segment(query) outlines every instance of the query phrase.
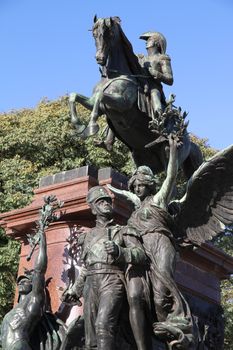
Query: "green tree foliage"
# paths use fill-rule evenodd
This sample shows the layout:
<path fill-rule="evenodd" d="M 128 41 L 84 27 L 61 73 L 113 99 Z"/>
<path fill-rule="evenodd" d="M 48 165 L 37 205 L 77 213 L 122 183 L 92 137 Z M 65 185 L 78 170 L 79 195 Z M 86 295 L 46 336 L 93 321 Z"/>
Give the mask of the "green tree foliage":
<path fill-rule="evenodd" d="M 4 234 L 2 229 L 0 227 L 0 324 L 2 318 L 8 310 L 12 307 L 12 303 L 15 289 L 15 277 L 18 265 L 19 247 L 18 243 L 14 241 L 7 239 Z"/>
<path fill-rule="evenodd" d="M 115 143 L 113 153 L 110 154 L 103 149 L 95 147 L 92 138 L 84 141 L 77 135 L 71 125 L 70 121 L 67 98 L 63 98 L 58 101 L 43 101 L 34 109 L 26 109 L 14 112 L 8 114 L 0 115 L 1 126 L 0 133 L 0 175 L 1 181 L 0 204 L 0 211 L 6 211 L 24 206 L 29 202 L 32 195 L 32 189 L 36 187 L 40 178 L 43 176 L 78 167 L 89 164 L 99 167 L 110 166 L 117 170 L 127 173 L 131 167 L 131 161 L 129 153 L 126 147 L 119 142 Z M 89 112 L 80 106 L 79 113 L 82 117 L 84 123 L 87 123 Z"/>
<path fill-rule="evenodd" d="M 33 194 L 33 189 L 37 187 L 40 177 L 89 164 L 99 167 L 110 166 L 118 171 L 127 175 L 132 174 L 133 164 L 128 149 L 118 140 L 114 145 L 114 150 L 110 154 L 105 150 L 95 147 L 93 143 L 93 137 L 85 141 L 77 135 L 70 122 L 69 111 L 66 97 L 56 101 L 42 100 L 35 109 L 25 109 L 18 111 L 13 111 L 7 114 L 0 114 L 0 213 L 22 207 L 29 203 Z M 0 322 L 5 313 L 11 308 L 14 292 L 14 283 L 17 271 L 19 248 L 18 243 L 7 238 L 1 230 L 0 233 Z M 233 290 L 231 280 L 223 283 L 223 304 L 227 321 L 226 334 L 226 349 L 231 349 L 233 329 L 233 302 Z M 206 159 L 213 155 L 216 151 L 209 147 L 206 139 L 202 139 L 192 136 L 193 141 L 200 146 Z M 232 239 L 229 235 L 218 240 L 215 244 L 224 249 L 228 249 L 228 253 L 233 254 L 233 246 L 229 244 Z M 83 123 L 88 124 L 89 111 L 78 105 L 78 111 Z M 182 196 L 185 189 L 185 181 L 181 171 L 179 178 L 178 187 L 179 196 Z M 160 184 L 163 180 L 164 174 L 157 177 Z M 104 121 L 102 121 L 102 131 L 104 127 Z"/>

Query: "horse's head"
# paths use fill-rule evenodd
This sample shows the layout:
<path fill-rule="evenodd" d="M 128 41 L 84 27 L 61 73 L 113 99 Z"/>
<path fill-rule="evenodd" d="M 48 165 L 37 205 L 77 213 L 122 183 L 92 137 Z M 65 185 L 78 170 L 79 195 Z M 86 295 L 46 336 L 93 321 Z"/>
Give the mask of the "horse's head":
<path fill-rule="evenodd" d="M 97 19 L 97 16 L 94 17 L 94 24 L 92 29 L 94 40 L 95 38 L 96 52 L 96 62 L 102 66 L 106 65 L 110 50 L 116 43 L 119 36 L 119 31 L 118 29 L 120 21 L 119 17 L 112 17 L 103 19 L 101 18 Z"/>

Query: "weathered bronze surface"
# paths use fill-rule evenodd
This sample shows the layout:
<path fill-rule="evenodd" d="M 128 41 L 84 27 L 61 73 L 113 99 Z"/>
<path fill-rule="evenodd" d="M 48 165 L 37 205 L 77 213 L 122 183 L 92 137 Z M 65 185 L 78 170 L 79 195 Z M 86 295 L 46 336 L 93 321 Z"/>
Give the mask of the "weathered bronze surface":
<path fill-rule="evenodd" d="M 119 321 L 126 299 L 125 274 L 128 264 L 143 266 L 146 262 L 145 254 L 137 236 L 136 230 L 127 231 L 127 229 L 118 225 L 114 224 L 112 217 L 113 213 L 111 198 L 106 189 L 100 186 L 97 186 L 90 189 L 87 196 L 87 201 L 96 217 L 96 226 L 88 232 L 80 235 L 78 244 L 82 246 L 82 257 L 85 266 L 76 282 L 71 289 L 67 290 L 64 295 L 64 300 L 69 301 L 78 301 L 82 295 L 84 299 L 85 345 L 86 349 L 112 350 L 116 348 L 116 342 L 118 330 L 120 325 Z"/>
<path fill-rule="evenodd" d="M 62 337 L 65 333 L 65 327 L 61 322 L 57 323 L 55 316 L 49 313 L 49 304 L 48 295 L 46 295 L 46 286 L 45 275 L 47 268 L 47 251 L 45 230 L 51 222 L 58 218 L 53 212 L 61 205 L 54 196 L 48 196 L 40 212 L 40 219 L 37 226 L 38 230 L 35 236 L 29 236 L 29 241 L 32 248 L 31 253 L 27 258 L 30 260 L 36 246 L 40 246 L 36 257 L 33 270 L 26 270 L 25 275 L 18 276 L 17 283 L 19 296 L 18 303 L 10 312 L 5 315 L 2 323 L 1 332 L 2 348 L 5 350 L 29 350 L 39 348 L 45 350 L 53 350 L 58 349 L 61 343 Z"/>
<path fill-rule="evenodd" d="M 218 343 L 221 349 L 221 334 L 222 326 L 220 310 L 219 314 L 218 335 L 218 339 L 214 338 L 210 328 L 208 332 L 208 338 L 204 335 L 200 322 L 196 322 L 185 299 L 181 294 L 174 280 L 174 276 L 177 251 L 199 245 L 224 231 L 226 225 L 232 223 L 233 213 L 232 190 L 233 160 L 233 145 L 217 154 L 205 163 L 203 163 L 190 179 L 185 196 L 179 201 L 170 201 L 176 178 L 177 166 L 177 157 L 176 142 L 170 134 L 170 155 L 166 178 L 158 193 L 156 187 L 156 182 L 151 169 L 145 166 L 139 167 L 129 181 L 129 192 L 109 187 L 115 193 L 124 196 L 135 204 L 135 209 L 128 221 L 128 228 L 136 229 L 140 235 L 145 252 L 149 260 L 149 267 L 148 276 L 152 289 L 147 309 L 138 307 L 138 302 L 134 304 L 129 302 L 130 308 L 135 308 L 135 323 L 140 324 L 139 332 L 134 332 L 136 342 L 138 334 L 141 340 L 149 326 L 145 323 L 143 328 L 142 320 L 149 308 L 152 322 L 153 334 L 158 338 L 166 341 L 169 349 L 198 349 L 204 344 L 212 348 L 212 343 Z M 141 276 L 137 281 L 139 287 L 135 288 L 138 300 L 143 300 Z M 141 347 L 137 349 L 150 349 L 146 346 Z"/>
<path fill-rule="evenodd" d="M 95 86 L 93 94 L 90 98 L 72 92 L 69 101 L 72 121 L 78 132 L 84 137 L 95 134 L 99 128 L 97 122 L 99 115 L 106 114 L 109 127 L 106 140 L 100 144 L 111 150 L 114 139 L 114 135 L 129 147 L 137 166 L 147 165 L 156 173 L 166 169 L 168 160 L 167 153 L 167 141 L 158 129 L 154 133 L 149 126 L 158 118 L 162 119 L 165 128 L 168 133 L 177 130 L 177 119 L 175 115 L 171 118 L 167 118 L 163 113 L 168 104 L 172 106 L 171 102 L 166 102 L 161 83 L 172 84 L 173 78 L 169 56 L 165 54 L 166 46 L 166 39 L 159 33 L 146 33 L 141 37 L 147 39 L 148 56 L 136 56 L 133 51 L 132 46 L 122 30 L 119 17 L 101 18 L 95 18 L 92 30 L 96 46 L 96 59 L 101 68 L 101 81 Z M 178 162 L 183 165 L 186 174 L 189 178 L 193 172 L 202 163 L 202 157 L 199 148 L 191 142 L 187 132 L 183 134 L 183 144 L 179 151 Z M 80 103 L 91 111 L 90 123 L 84 132 L 75 108 L 76 102 Z M 151 143 L 149 148 L 144 147 Z M 157 142 L 153 143 L 156 138 Z"/>
<path fill-rule="evenodd" d="M 171 348 L 171 344 L 176 344 L 177 348 L 184 349 L 190 349 L 194 347 L 195 343 L 195 338 L 191 313 L 188 305 L 174 281 L 174 277 L 177 248 L 177 243 L 174 234 L 174 223 L 172 217 L 167 210 L 175 184 L 178 167 L 177 156 L 177 138 L 170 135 L 169 138 L 170 150 L 170 154 L 167 172 L 167 176 L 161 188 L 157 192 L 155 178 L 150 168 L 143 166 L 139 167 L 135 173 L 129 181 L 129 190 L 138 197 L 140 203 L 132 214 L 128 221 L 128 225 L 129 229 L 136 229 L 139 234 L 149 262 L 148 270 L 144 277 L 144 282 L 141 276 L 135 277 L 134 280 L 129 279 L 128 283 L 129 295 L 133 290 L 134 297 L 131 302 L 129 297 L 129 303 L 131 312 L 135 315 L 132 326 L 135 338 L 139 349 L 145 350 L 151 348 L 151 345 L 147 343 L 142 344 L 143 335 L 147 334 L 145 340 L 148 340 L 148 330 L 151 325 L 151 330 L 158 338 L 166 341 Z M 146 315 L 148 312 L 150 316 L 150 326 L 146 320 Z M 145 294 L 145 284 L 147 284 L 147 301 Z M 141 300 L 145 300 L 146 302 L 143 308 Z"/>
<path fill-rule="evenodd" d="M 169 159 L 166 179 L 158 191 L 154 174 L 148 166 L 140 166 L 128 182 L 129 191 L 121 190 L 108 186 L 116 195 L 121 195 L 132 201 L 135 207 L 125 227 L 115 225 L 112 220 L 112 207 L 111 198 L 106 190 L 100 186 L 94 187 L 88 192 L 87 200 L 96 218 L 96 227 L 87 232 L 79 232 L 78 245 L 82 247 L 82 257 L 85 267 L 73 286 L 63 294 L 67 302 L 79 301 L 80 297 L 84 296 L 84 311 L 85 345 L 86 349 L 133 349 L 146 350 L 157 349 L 153 341 L 158 340 L 167 345 L 167 349 L 199 349 L 216 343 L 221 350 L 222 339 L 221 335 L 222 325 L 221 319 L 217 326 L 218 339 L 213 336 L 214 323 L 210 320 L 208 328 L 203 332 L 202 322 L 203 316 L 193 316 L 189 304 L 181 293 L 174 280 L 177 255 L 180 250 L 197 246 L 221 232 L 224 224 L 228 224 L 233 218 L 233 203 L 228 199 L 232 196 L 233 154 L 233 146 L 217 154 L 197 170 L 190 180 L 185 196 L 179 201 L 171 201 L 176 180 L 178 165 L 177 155 L 180 144 L 179 136 L 171 133 L 168 137 L 169 143 Z M 128 329 L 128 338 L 122 330 Z M 199 314 L 201 310 L 196 310 L 195 315 Z M 221 309 L 218 316 L 221 318 Z"/>
<path fill-rule="evenodd" d="M 128 182 L 128 191 L 108 186 L 115 195 L 124 196 L 133 203 L 134 208 L 125 227 L 114 223 L 112 198 L 105 187 L 93 186 L 88 192 L 86 200 L 96 218 L 95 228 L 78 232 L 76 248 L 82 251 L 80 264 L 84 265 L 79 277 L 71 281 L 61 297 L 64 303 L 82 305 L 80 298 L 84 298 L 84 315 L 74 320 L 68 328 L 49 311 L 49 296 L 46 292 L 45 275 L 48 263 L 45 230 L 52 221 L 58 218 L 53 212 L 61 206 L 54 196 L 46 197 L 35 236 L 29 236 L 29 242 L 32 248 L 28 257 L 29 261 L 37 245 L 38 250 L 33 269 L 17 279 L 19 294 L 18 304 L 4 317 L 1 330 L 3 350 L 82 350 L 146 350 L 164 349 L 175 350 L 222 349 L 222 310 L 213 307 L 208 309 L 203 301 L 203 311 L 195 298 L 187 298 L 182 295 L 174 279 L 175 268 L 178 253 L 198 246 L 223 232 L 226 226 L 233 222 L 232 180 L 233 176 L 233 145 L 201 164 L 202 158 L 199 150 L 190 140 L 187 132 L 186 113 L 175 107 L 173 95 L 166 101 L 161 83 L 172 85 L 173 77 L 170 58 L 166 53 L 166 38 L 159 32 L 146 32 L 139 38 L 146 40 L 147 56 L 134 54 L 130 43 L 122 31 L 119 17 L 100 19 L 95 18 L 92 30 L 96 45 L 96 61 L 102 66 L 100 83 L 95 87 L 93 96 L 88 98 L 78 94 L 71 94 L 69 100 L 72 118 L 78 132 L 85 137 L 95 134 L 98 130 L 97 119 L 102 113 L 106 114 L 109 127 L 107 138 L 103 144 L 110 151 L 112 147 L 115 135 L 128 146 L 138 167 Z M 189 179 L 184 197 L 180 200 L 172 200 L 178 169 L 182 162 L 186 174 Z M 92 111 L 90 122 L 87 128 L 80 124 L 75 107 L 77 101 Z M 159 190 L 154 174 L 166 168 L 166 178 Z"/>
<path fill-rule="evenodd" d="M 140 39 L 146 40 L 146 48 L 149 56 L 142 55 L 138 55 L 139 61 L 140 64 L 145 71 L 145 76 L 148 76 L 148 86 L 144 86 L 144 93 L 150 95 L 148 110 L 148 114 L 152 119 L 156 118 L 158 113 L 162 111 L 166 105 L 166 101 L 161 82 L 169 85 L 173 85 L 173 76 L 170 57 L 166 53 L 166 40 L 164 36 L 160 33 L 156 32 L 147 32 L 140 36 Z"/>

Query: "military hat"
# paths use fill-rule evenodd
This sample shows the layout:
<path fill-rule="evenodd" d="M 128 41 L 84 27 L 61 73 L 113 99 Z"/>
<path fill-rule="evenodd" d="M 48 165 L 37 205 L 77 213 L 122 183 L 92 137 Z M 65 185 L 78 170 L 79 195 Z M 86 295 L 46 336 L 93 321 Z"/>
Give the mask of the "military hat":
<path fill-rule="evenodd" d="M 101 199 L 102 198 L 107 198 L 112 200 L 112 198 L 109 194 L 108 192 L 104 187 L 100 186 L 93 186 L 88 192 L 86 199 L 88 204 L 92 204 L 93 203 L 97 200 Z"/>
<path fill-rule="evenodd" d="M 26 275 L 21 275 L 17 277 L 16 282 L 18 285 L 20 281 L 25 279 L 26 280 L 30 281 L 31 283 L 32 281 L 32 277 L 30 277 Z"/>
<path fill-rule="evenodd" d="M 155 32 L 150 31 L 146 32 L 141 35 L 140 36 L 139 38 L 143 40 L 148 40 L 148 38 L 149 38 L 156 35 L 158 33 L 156 32 Z"/>
<path fill-rule="evenodd" d="M 21 280 L 26 279 L 30 281 L 32 281 L 33 277 L 33 274 L 34 270 L 32 269 L 29 270 L 29 269 L 24 268 L 25 272 L 24 270 L 24 274 L 18 276 L 16 280 L 17 285 Z"/>
<path fill-rule="evenodd" d="M 166 50 L 166 48 L 167 44 L 166 39 L 162 33 L 158 32 L 155 32 L 149 31 L 144 33 L 138 38 L 148 41 L 147 40 L 152 37 L 153 37 L 155 42 L 158 42 L 160 46 L 161 50 L 161 53 L 165 54 Z"/>

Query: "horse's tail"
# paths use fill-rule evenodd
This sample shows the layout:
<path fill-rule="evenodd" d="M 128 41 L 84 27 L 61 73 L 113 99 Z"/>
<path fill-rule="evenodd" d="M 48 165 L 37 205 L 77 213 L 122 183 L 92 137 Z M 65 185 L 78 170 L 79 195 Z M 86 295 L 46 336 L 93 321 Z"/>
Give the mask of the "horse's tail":
<path fill-rule="evenodd" d="M 186 158 L 183 164 L 183 170 L 185 175 L 187 179 L 189 179 L 197 168 L 202 164 L 203 160 L 203 156 L 200 148 L 198 145 L 191 141 L 190 148 L 189 156 Z"/>

